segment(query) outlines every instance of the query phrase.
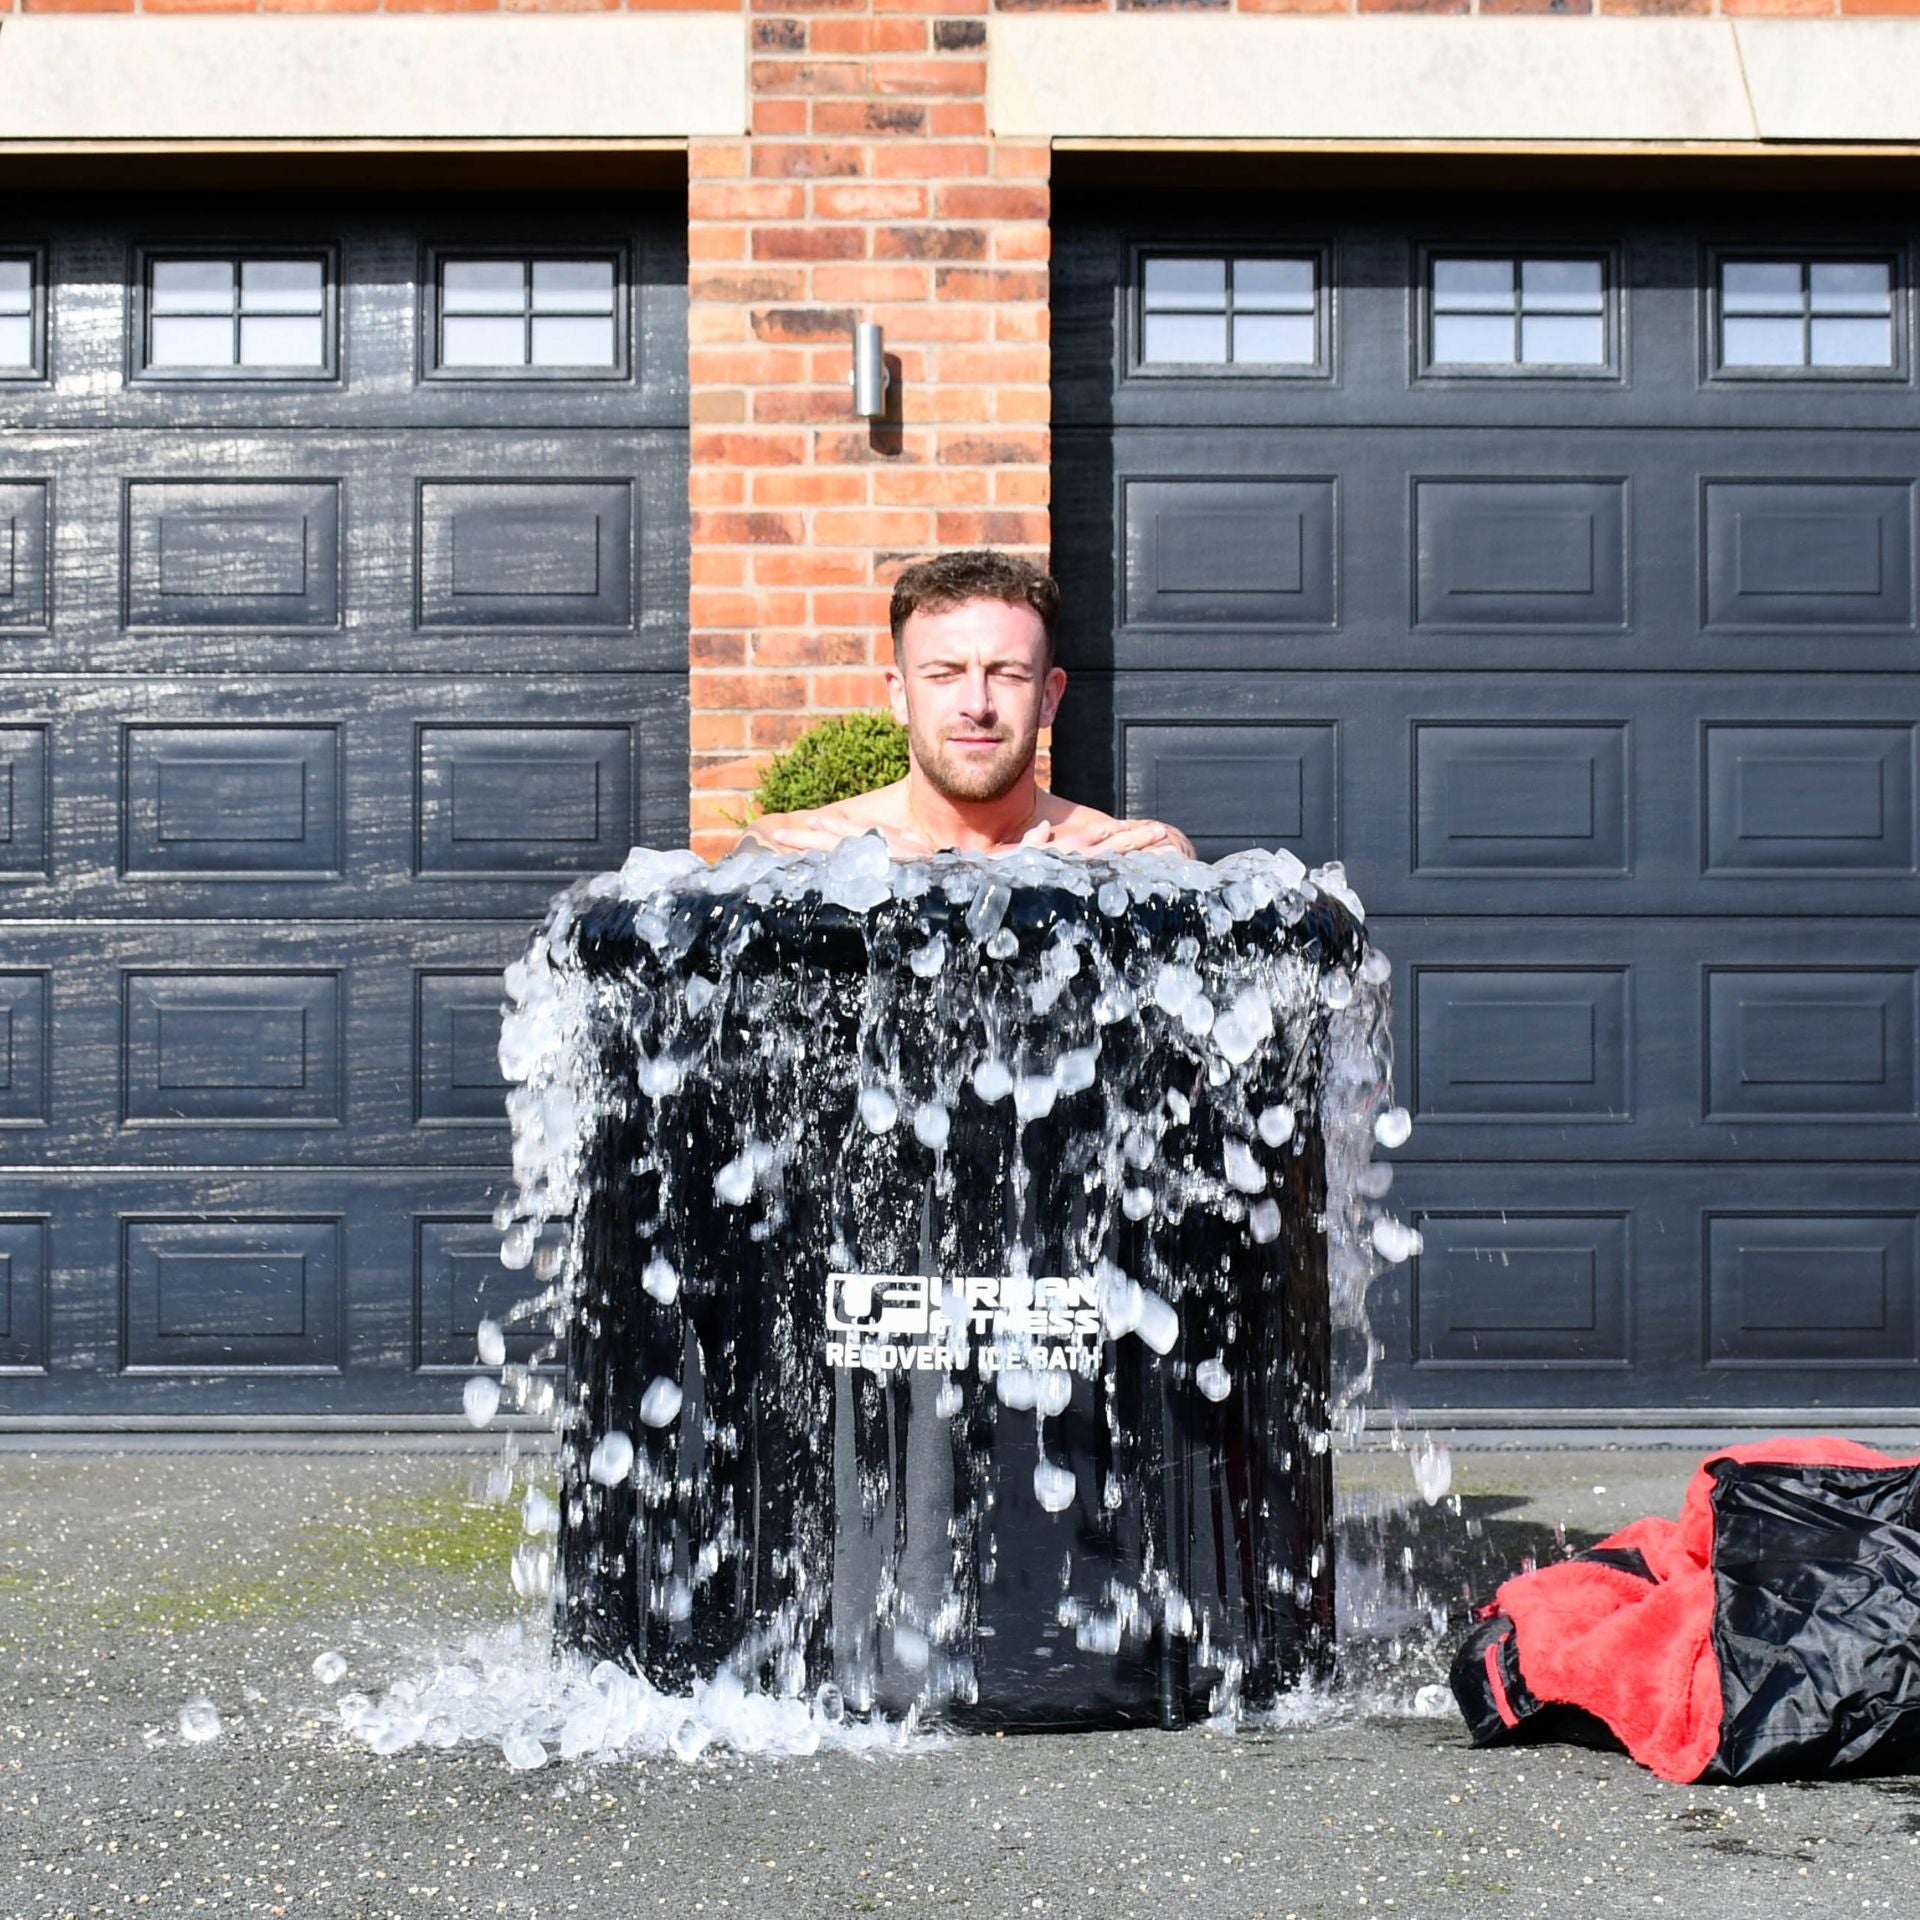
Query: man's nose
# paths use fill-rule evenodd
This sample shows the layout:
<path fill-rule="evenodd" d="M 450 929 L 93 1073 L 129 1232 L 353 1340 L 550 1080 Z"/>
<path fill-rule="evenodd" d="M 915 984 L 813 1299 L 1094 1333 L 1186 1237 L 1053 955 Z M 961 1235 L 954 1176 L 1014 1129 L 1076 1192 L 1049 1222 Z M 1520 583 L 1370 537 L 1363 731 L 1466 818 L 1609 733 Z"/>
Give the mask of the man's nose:
<path fill-rule="evenodd" d="M 994 705 L 990 678 L 982 671 L 968 675 L 964 695 L 966 714 L 990 719 L 994 710 Z"/>

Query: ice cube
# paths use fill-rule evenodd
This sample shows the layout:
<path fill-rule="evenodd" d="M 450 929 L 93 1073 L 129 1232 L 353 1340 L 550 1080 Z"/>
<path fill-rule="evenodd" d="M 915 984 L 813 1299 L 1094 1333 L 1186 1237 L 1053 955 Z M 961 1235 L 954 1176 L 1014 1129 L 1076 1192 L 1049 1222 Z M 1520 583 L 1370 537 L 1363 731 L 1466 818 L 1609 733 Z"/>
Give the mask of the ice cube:
<path fill-rule="evenodd" d="M 742 1205 L 749 1199 L 760 1176 L 772 1166 L 772 1150 L 762 1142 L 749 1143 L 740 1155 L 725 1164 L 714 1177 L 714 1189 L 717 1197 L 729 1205 Z"/>
<path fill-rule="evenodd" d="M 465 1416 L 475 1429 L 484 1429 L 492 1421 L 498 1409 L 501 1397 L 500 1382 L 488 1376 L 475 1375 L 465 1383 L 462 1397 Z"/>
<path fill-rule="evenodd" d="M 640 1417 L 645 1425 L 655 1428 L 663 1428 L 671 1424 L 679 1414 L 683 1398 L 682 1389 L 675 1381 L 663 1376 L 652 1379 L 642 1395 Z"/>
<path fill-rule="evenodd" d="M 1455 1709 L 1454 1697 L 1449 1686 L 1435 1683 L 1421 1686 L 1413 1695 L 1412 1712 L 1417 1717 L 1448 1717 Z"/>
<path fill-rule="evenodd" d="M 1374 1129 L 1376 1140 L 1382 1145 L 1392 1150 L 1404 1145 L 1412 1131 L 1411 1117 L 1404 1107 L 1395 1106 L 1381 1113 L 1376 1119 Z"/>
<path fill-rule="evenodd" d="M 1137 1009 L 1137 1001 L 1133 993 L 1123 983 L 1115 982 L 1102 990 L 1095 1000 L 1092 1011 L 1096 1024 L 1104 1026 L 1112 1025 L 1131 1016 Z"/>
<path fill-rule="evenodd" d="M 1173 1307 L 1156 1293 L 1143 1289 L 1137 1331 L 1140 1339 L 1154 1351 L 1163 1355 L 1171 1351 L 1178 1339 L 1180 1330 L 1178 1314 Z"/>
<path fill-rule="evenodd" d="M 1007 1066 L 999 1060 L 989 1058 L 981 1060 L 972 1074 L 971 1083 L 976 1094 L 984 1103 L 992 1104 L 1005 1097 L 1013 1088 L 1013 1077 Z"/>
<path fill-rule="evenodd" d="M 937 933 L 921 947 L 913 951 L 909 957 L 909 966 L 915 975 L 924 979 L 931 978 L 939 974 L 946 962 L 947 946 L 944 934 Z"/>
<path fill-rule="evenodd" d="M 1043 1510 L 1050 1513 L 1063 1512 L 1073 1504 L 1076 1488 L 1076 1474 L 1070 1469 L 1059 1466 L 1043 1458 L 1035 1466 L 1033 1480 L 1035 1498 Z"/>
<path fill-rule="evenodd" d="M 506 1351 L 503 1330 L 498 1322 L 490 1318 L 483 1318 L 479 1323 L 477 1331 L 477 1348 L 479 1361 L 487 1367 L 499 1367 L 505 1363 Z"/>
<path fill-rule="evenodd" d="M 1422 1250 L 1423 1242 L 1419 1233 L 1390 1216 L 1382 1216 L 1374 1222 L 1371 1235 L 1372 1243 L 1383 1259 L 1392 1264 L 1401 1263 Z"/>
<path fill-rule="evenodd" d="M 549 1757 L 546 1747 L 539 1738 L 523 1730 L 508 1733 L 501 1741 L 502 1753 L 509 1768 L 516 1771 L 529 1771 L 538 1769 L 546 1764 Z"/>
<path fill-rule="evenodd" d="M 1056 1086 L 1063 1095 L 1085 1090 L 1093 1085 L 1097 1075 L 1097 1056 L 1092 1048 L 1074 1048 L 1063 1052 L 1055 1063 L 1053 1075 Z"/>
<path fill-rule="evenodd" d="M 1247 1219 L 1250 1234 L 1257 1243 L 1266 1244 L 1278 1237 L 1282 1222 L 1279 1206 L 1271 1197 L 1253 1201 L 1248 1210 Z"/>
<path fill-rule="evenodd" d="M 1009 929 L 1002 927 L 990 935 L 984 943 L 984 950 L 991 958 L 1004 959 L 1012 957 L 1018 950 L 1018 937 Z"/>
<path fill-rule="evenodd" d="M 1244 1065 L 1273 1033 L 1272 1009 L 1265 993 L 1254 987 L 1241 988 L 1227 1009 L 1215 1021 L 1212 1034 L 1214 1044 L 1227 1059 L 1236 1065 Z"/>
<path fill-rule="evenodd" d="M 1320 987 L 1320 995 L 1324 1002 L 1335 1011 L 1342 1010 L 1351 1004 L 1353 997 L 1353 985 L 1351 977 L 1342 969 L 1333 969 L 1323 976 Z"/>
<path fill-rule="evenodd" d="M 549 1533 L 557 1532 L 559 1515 L 554 1501 L 540 1489 L 528 1488 L 522 1503 L 522 1527 L 525 1534 L 536 1538 Z"/>
<path fill-rule="evenodd" d="M 1123 1213 L 1129 1220 L 1137 1221 L 1147 1218 L 1154 1210 L 1154 1197 L 1150 1189 L 1143 1187 L 1134 1187 L 1123 1190 L 1121 1205 Z"/>
<path fill-rule="evenodd" d="M 968 933 L 977 942 L 984 943 L 999 929 L 1012 897 L 1009 887 L 998 879 L 990 879 L 976 893 L 965 914 L 965 925 Z"/>
<path fill-rule="evenodd" d="M 1058 1088 L 1052 1075 L 1020 1075 L 1015 1077 L 1013 1087 L 1015 1111 L 1022 1121 L 1043 1117 L 1053 1109 Z"/>
<path fill-rule="evenodd" d="M 936 1154 L 944 1151 L 951 1130 L 951 1115 L 949 1109 L 938 1101 L 927 1101 L 916 1109 L 913 1120 L 913 1131 L 920 1143 Z"/>
<path fill-rule="evenodd" d="M 349 1669 L 347 1660 L 337 1651 L 329 1650 L 318 1655 L 313 1662 L 311 1669 L 313 1676 L 320 1684 L 331 1687 L 338 1684 L 346 1675 Z"/>
<path fill-rule="evenodd" d="M 1096 896 L 1096 903 L 1101 913 L 1107 917 L 1116 918 L 1124 914 L 1130 905 L 1130 897 L 1127 887 L 1118 880 L 1108 880 L 1099 886 Z"/>
<path fill-rule="evenodd" d="M 678 1294 L 681 1282 L 679 1273 L 670 1261 L 663 1256 L 655 1254 L 647 1263 L 642 1273 L 643 1290 L 662 1305 L 671 1304 Z"/>
<path fill-rule="evenodd" d="M 965 1398 L 963 1390 L 957 1381 L 950 1376 L 943 1379 L 935 1395 L 934 1407 L 936 1418 L 951 1419 L 961 1411 Z"/>
<path fill-rule="evenodd" d="M 1196 1367 L 1194 1377 L 1199 1390 L 1209 1401 L 1218 1402 L 1226 1399 L 1231 1390 L 1231 1376 L 1220 1358 L 1214 1357 L 1203 1361 Z"/>
<path fill-rule="evenodd" d="M 1153 1000 L 1163 1011 L 1176 1018 L 1182 1017 L 1186 1010 L 1202 992 L 1202 982 L 1199 974 L 1191 967 L 1174 962 L 1162 962 L 1156 973 L 1152 989 Z"/>
<path fill-rule="evenodd" d="M 530 1220 L 517 1222 L 503 1236 L 500 1253 L 501 1264 L 510 1270 L 523 1270 L 530 1265 L 539 1231 L 537 1223 Z"/>
<path fill-rule="evenodd" d="M 1098 1303 L 1104 1328 L 1109 1337 L 1117 1340 L 1139 1326 L 1145 1295 L 1139 1284 L 1110 1262 L 1102 1261 L 1098 1269 Z"/>
<path fill-rule="evenodd" d="M 1391 975 L 1391 962 L 1385 954 L 1377 949 L 1370 949 L 1361 963 L 1359 970 L 1360 978 L 1367 983 L 1376 985 L 1384 983 Z"/>
<path fill-rule="evenodd" d="M 688 976 L 683 989 L 683 996 L 688 1014 L 697 1019 L 711 1003 L 719 990 L 718 983 L 698 973 Z"/>
<path fill-rule="evenodd" d="M 1001 1367 L 995 1376 L 996 1392 L 1002 1404 L 1015 1411 L 1030 1411 L 1036 1404 L 1038 1385 L 1034 1371 L 1024 1367 Z"/>
<path fill-rule="evenodd" d="M 1195 994 L 1181 1009 L 1178 1017 L 1183 1028 L 1196 1038 L 1206 1036 L 1212 1029 L 1215 1019 L 1215 1008 L 1210 998 L 1203 994 Z"/>
<path fill-rule="evenodd" d="M 1266 1171 L 1254 1157 L 1247 1142 L 1231 1136 L 1224 1141 L 1223 1154 L 1225 1175 L 1229 1185 L 1241 1193 L 1256 1194 L 1264 1191 L 1268 1183 Z"/>
<path fill-rule="evenodd" d="M 1072 1374 L 1064 1368 L 1044 1368 L 1035 1371 L 1035 1410 L 1043 1417 L 1056 1416 L 1070 1406 L 1072 1395 Z"/>
<path fill-rule="evenodd" d="M 626 1481 L 633 1467 L 635 1452 L 630 1436 L 618 1429 L 609 1429 L 593 1447 L 588 1470 L 590 1479 L 603 1486 L 614 1487 Z"/>
<path fill-rule="evenodd" d="M 178 1727 L 181 1738 L 190 1744 L 201 1744 L 217 1740 L 223 1732 L 221 1717 L 213 1702 L 205 1696 L 197 1696 L 180 1707 L 178 1715 Z"/>
<path fill-rule="evenodd" d="M 893 1095 L 883 1087 L 870 1085 L 861 1089 L 858 1099 L 858 1108 L 861 1120 L 872 1133 L 879 1134 L 885 1133 L 894 1125 L 898 1115 L 897 1103 Z"/>
<path fill-rule="evenodd" d="M 901 1665 L 912 1671 L 924 1671 L 929 1663 L 931 1649 L 927 1636 L 918 1629 L 905 1622 L 895 1622 L 891 1636 L 893 1656 Z"/>
<path fill-rule="evenodd" d="M 841 840 L 819 867 L 819 887 L 824 899 L 857 913 L 864 913 L 890 896 L 890 854 L 885 839 L 876 829 Z"/>

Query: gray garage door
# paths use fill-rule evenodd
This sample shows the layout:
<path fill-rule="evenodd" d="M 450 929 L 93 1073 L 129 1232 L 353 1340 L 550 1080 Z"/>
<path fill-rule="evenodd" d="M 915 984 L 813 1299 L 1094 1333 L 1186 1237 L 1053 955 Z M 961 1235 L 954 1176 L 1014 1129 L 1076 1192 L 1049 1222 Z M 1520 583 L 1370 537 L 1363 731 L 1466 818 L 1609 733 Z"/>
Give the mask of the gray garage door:
<path fill-rule="evenodd" d="M 684 223 L 677 204 L 469 198 L 438 203 L 117 198 L 110 206 L 11 196 L 0 238 L 0 1095 L 0 1409 L 6 1416 L 448 1412 L 479 1312 L 531 1289 L 499 1266 L 489 1216 L 508 1160 L 496 1061 L 500 971 L 558 884 L 686 829 Z"/>
<path fill-rule="evenodd" d="M 1911 1404 L 1920 1357 L 1917 1255 L 1915 487 L 1920 457 L 1910 294 L 1911 203 L 1540 195 L 1361 202 L 1295 194 L 1196 218 L 1193 199 L 1067 204 L 1056 261 L 1057 558 L 1074 602 L 1063 660 L 1074 676 L 1055 757 L 1061 786 L 1178 820 L 1210 855 L 1255 842 L 1346 861 L 1396 967 L 1399 1082 L 1418 1123 L 1395 1188 L 1426 1249 L 1378 1292 L 1387 1388 L 1421 1408 L 1898 1408 Z"/>

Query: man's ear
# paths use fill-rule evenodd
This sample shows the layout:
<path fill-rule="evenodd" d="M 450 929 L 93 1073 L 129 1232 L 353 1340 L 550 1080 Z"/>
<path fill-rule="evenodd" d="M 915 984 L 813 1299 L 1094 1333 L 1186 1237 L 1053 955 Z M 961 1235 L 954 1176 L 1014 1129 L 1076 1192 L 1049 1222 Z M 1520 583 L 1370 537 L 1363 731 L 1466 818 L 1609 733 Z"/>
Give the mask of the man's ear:
<path fill-rule="evenodd" d="M 1043 686 L 1043 702 L 1038 724 L 1043 727 L 1051 725 L 1067 684 L 1067 677 L 1065 670 L 1056 666 L 1048 670 Z"/>
<path fill-rule="evenodd" d="M 884 671 L 890 705 L 895 722 L 903 726 L 908 724 L 908 715 L 905 678 L 897 661 L 887 664 Z"/>

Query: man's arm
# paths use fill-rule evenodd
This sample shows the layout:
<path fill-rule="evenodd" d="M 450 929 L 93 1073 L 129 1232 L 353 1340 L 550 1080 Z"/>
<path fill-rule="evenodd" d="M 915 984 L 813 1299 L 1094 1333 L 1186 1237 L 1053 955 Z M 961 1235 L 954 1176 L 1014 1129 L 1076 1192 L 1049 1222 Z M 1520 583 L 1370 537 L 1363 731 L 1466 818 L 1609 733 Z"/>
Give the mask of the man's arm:
<path fill-rule="evenodd" d="M 764 815 L 748 824 L 732 852 L 751 846 L 780 853 L 831 849 L 860 828 L 839 817 L 828 807 Z"/>

